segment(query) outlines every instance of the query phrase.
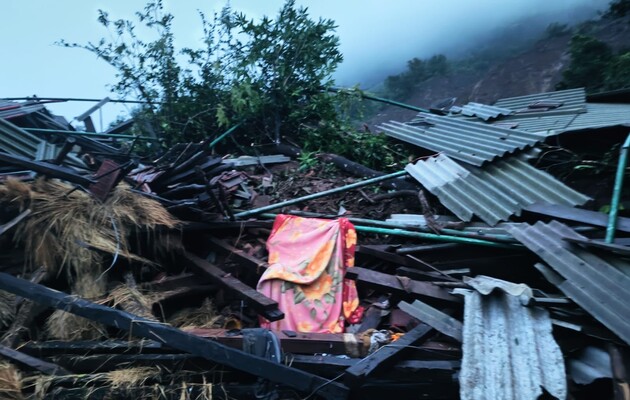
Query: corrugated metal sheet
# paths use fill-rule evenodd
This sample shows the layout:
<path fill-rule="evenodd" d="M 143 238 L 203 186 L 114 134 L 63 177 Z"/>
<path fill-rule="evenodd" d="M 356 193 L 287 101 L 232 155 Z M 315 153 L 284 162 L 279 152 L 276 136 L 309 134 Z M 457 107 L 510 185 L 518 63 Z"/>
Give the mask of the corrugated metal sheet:
<path fill-rule="evenodd" d="M 565 399 L 567 395 L 565 370 L 563 357 L 559 347 L 553 338 L 551 321 L 546 310 L 538 307 L 524 307 L 518 298 L 496 291 L 486 297 L 475 291 L 467 291 L 465 295 L 463 338 L 463 354 L 462 367 L 459 380 L 461 399 L 468 400 L 505 399 L 534 400 L 543 394 L 543 388 L 558 399 Z"/>
<path fill-rule="evenodd" d="M 585 114 L 577 114 L 559 115 L 522 116 L 511 116 L 499 121 L 495 122 L 495 124 L 503 124 L 508 123 L 515 124 L 516 128 L 523 131 L 534 132 L 543 132 L 549 135 L 561 133 L 575 120 L 578 115 L 587 115 Z"/>
<path fill-rule="evenodd" d="M 462 220 L 470 221 L 474 214 L 492 226 L 502 220 L 507 220 L 513 215 L 519 215 L 523 207 L 539 202 L 573 206 L 585 204 L 590 198 L 575 191 L 546 173 L 515 157 L 497 161 L 482 168 L 465 168 L 441 153 L 440 155 L 407 165 L 406 171 L 416 179 L 428 190 L 439 198 L 441 203 Z"/>
<path fill-rule="evenodd" d="M 425 126 L 413 126 L 393 121 L 378 126 L 387 135 L 436 152 L 442 152 L 455 159 L 479 166 L 510 153 L 533 146 L 545 139 L 547 135 L 497 127 L 482 123 L 478 123 L 456 118 L 426 115 L 424 118 Z"/>
<path fill-rule="evenodd" d="M 512 114 L 513 110 L 507 108 L 487 105 L 473 102 L 469 102 L 469 103 L 461 107 L 461 114 L 468 116 L 474 116 L 479 118 L 485 121 L 502 116 L 506 116 Z"/>
<path fill-rule="evenodd" d="M 517 124 L 517 129 L 530 132 L 543 132 L 549 135 L 573 131 L 618 126 L 630 123 L 630 105 L 626 104 L 614 104 L 596 103 L 594 104 L 586 104 L 586 112 L 577 114 L 567 115 L 544 115 L 534 116 L 530 115 L 514 116 L 495 122 L 495 124 L 512 123 Z"/>
<path fill-rule="evenodd" d="M 533 113 L 542 113 L 543 115 L 558 114 L 574 114 L 586 111 L 585 106 L 586 100 L 586 96 L 584 88 L 573 89 L 535 94 L 501 99 L 493 105 L 497 107 L 507 108 L 518 112 L 527 109 L 532 103 L 543 101 L 553 101 L 562 102 L 561 107 L 546 111 L 540 110 Z"/>
<path fill-rule="evenodd" d="M 0 100 L 0 118 L 9 119 L 28 114 L 44 109 L 44 105 L 30 102 L 22 103 L 4 100 Z"/>
<path fill-rule="evenodd" d="M 42 140 L 36 136 L 19 128 L 15 125 L 1 118 L 0 119 L 0 150 L 11 154 L 24 156 L 37 160 L 54 158 L 57 153 L 56 147 Z"/>
<path fill-rule="evenodd" d="M 587 112 L 582 114 L 577 115 L 575 119 L 566 127 L 564 131 L 572 131 L 581 130 L 623 125 L 630 123 L 630 105 L 626 104 L 603 104 L 597 103 L 595 104 L 587 104 Z"/>
<path fill-rule="evenodd" d="M 594 380 L 604 378 L 613 378 L 610 355 L 604 350 L 600 348 L 592 346 L 588 346 L 578 353 L 571 356 L 567 361 L 567 368 L 571 377 L 576 383 L 585 385 L 593 382 Z"/>
<path fill-rule="evenodd" d="M 559 274 L 566 280 L 557 284 L 559 289 L 627 343 L 630 343 L 630 280 L 630 276 L 623 272 L 628 270 L 629 264 L 616 257 L 604 259 L 592 252 L 578 245 L 563 240 L 564 237 L 575 238 L 585 238 L 568 227 L 556 221 L 546 224 L 539 222 L 532 226 L 528 224 L 515 224 L 507 229 L 513 236 L 546 262 Z"/>

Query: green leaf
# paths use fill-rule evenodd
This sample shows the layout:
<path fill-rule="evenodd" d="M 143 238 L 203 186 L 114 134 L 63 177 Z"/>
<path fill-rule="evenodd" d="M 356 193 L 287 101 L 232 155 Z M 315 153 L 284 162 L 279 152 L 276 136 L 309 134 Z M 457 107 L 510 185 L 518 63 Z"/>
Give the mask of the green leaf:
<path fill-rule="evenodd" d="M 319 308 L 322 308 L 323 306 L 322 302 L 320 301 L 322 300 L 316 299 L 314 301 L 315 306 Z"/>
<path fill-rule="evenodd" d="M 316 320 L 317 316 L 317 310 L 315 308 L 311 308 L 310 312 L 310 316 L 312 320 Z"/>
<path fill-rule="evenodd" d="M 334 304 L 335 300 L 334 296 L 328 293 L 326 293 L 323 298 L 324 302 L 328 304 Z"/>

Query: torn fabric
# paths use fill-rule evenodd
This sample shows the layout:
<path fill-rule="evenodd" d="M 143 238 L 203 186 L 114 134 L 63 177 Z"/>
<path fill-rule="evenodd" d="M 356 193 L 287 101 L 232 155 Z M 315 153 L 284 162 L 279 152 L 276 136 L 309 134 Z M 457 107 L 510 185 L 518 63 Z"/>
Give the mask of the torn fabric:
<path fill-rule="evenodd" d="M 344 331 L 344 322 L 357 308 L 359 304 L 355 283 L 344 278 L 346 268 L 353 266 L 356 241 L 356 232 L 352 224 L 345 218 L 334 220 L 307 218 L 285 215 L 278 215 L 267 243 L 270 266 L 261 277 L 257 287 L 258 291 L 277 301 L 280 309 L 286 315 L 282 321 L 270 322 L 261 317 L 261 326 L 274 330 L 290 330 L 300 332 L 339 333 Z"/>

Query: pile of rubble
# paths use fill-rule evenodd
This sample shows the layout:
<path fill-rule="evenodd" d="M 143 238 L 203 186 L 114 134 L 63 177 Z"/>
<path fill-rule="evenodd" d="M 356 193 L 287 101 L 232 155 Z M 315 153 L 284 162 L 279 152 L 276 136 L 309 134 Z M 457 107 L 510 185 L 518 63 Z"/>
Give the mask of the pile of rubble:
<path fill-rule="evenodd" d="M 357 177 L 340 170 L 333 177 L 315 169 L 303 171 L 288 155 L 239 156 L 215 154 L 214 146 L 224 135 L 173 147 L 154 160 L 138 159 L 132 150 L 142 138 L 122 134 L 132 121 L 103 132 L 78 132 L 64 120 L 49 113 L 41 100 L 0 103 L 0 397 L 14 399 L 153 398 L 157 399 L 282 398 L 378 399 L 396 393 L 397 398 L 476 399 L 501 398 L 627 398 L 630 322 L 629 219 L 616 215 L 624 198 L 623 189 L 630 105 L 588 102 L 582 89 L 499 100 L 494 106 L 471 104 L 419 114 L 414 121 L 385 123 L 380 128 L 385 134 L 417 146 L 427 155 L 398 172 Z M 596 183 L 573 175 L 550 174 L 567 153 L 608 151 L 614 143 L 621 145 L 618 173 Z M 596 210 L 609 203 L 610 215 Z M 88 113 L 81 119 L 94 130 Z"/>

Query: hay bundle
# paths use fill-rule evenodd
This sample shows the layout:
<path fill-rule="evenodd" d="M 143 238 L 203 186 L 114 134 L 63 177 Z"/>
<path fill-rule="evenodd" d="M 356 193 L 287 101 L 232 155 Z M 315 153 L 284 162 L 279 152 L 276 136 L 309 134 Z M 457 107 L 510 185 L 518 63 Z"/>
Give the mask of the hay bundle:
<path fill-rule="evenodd" d="M 45 326 L 45 330 L 50 338 L 54 339 L 67 341 L 86 340 L 95 340 L 107 338 L 108 334 L 104 326 L 85 318 L 66 312 L 59 310 L 55 310 L 47 320 Z"/>
<path fill-rule="evenodd" d="M 96 249 L 109 254 L 149 263 L 146 259 L 132 253 L 129 240 L 133 232 L 145 231 L 150 235 L 156 250 L 169 251 L 181 248 L 181 243 L 169 235 L 160 234 L 157 227 L 176 228 L 180 224 L 159 203 L 130 191 L 128 186 L 122 184 L 116 187 L 106 201 L 102 203 L 87 193 L 77 190 L 71 192 L 73 187 L 55 180 L 38 179 L 32 183 L 25 183 L 17 180 L 9 179 L 0 186 L 0 204 L 7 206 L 12 205 L 23 209 L 30 208 L 32 212 L 29 218 L 19 224 L 13 240 L 24 247 L 26 267 L 45 266 L 52 271 L 58 271 L 67 267 L 78 276 L 87 271 L 102 266 L 102 255 L 90 249 Z"/>
<path fill-rule="evenodd" d="M 6 291 L 0 290 L 0 328 L 4 328 L 8 327 L 12 323 L 16 316 L 16 306 L 15 295 Z"/>
<path fill-rule="evenodd" d="M 179 311 L 169 318 L 168 323 L 175 327 L 182 328 L 188 328 L 192 327 L 201 328 L 217 328 L 221 327 L 219 322 L 223 319 L 221 315 L 218 315 L 216 310 L 211 300 L 207 299 L 206 298 L 200 308 L 187 308 Z"/>
<path fill-rule="evenodd" d="M 15 366 L 7 362 L 2 361 L 0 364 L 0 399 L 15 400 L 20 400 L 24 399 L 22 392 L 22 376 Z"/>
<path fill-rule="evenodd" d="M 107 300 L 114 307 L 120 307 L 125 311 L 144 318 L 152 320 L 156 320 L 156 319 L 152 312 L 152 306 L 153 302 L 150 297 L 143 294 L 136 288 L 126 284 L 115 287 L 110 293 Z"/>

